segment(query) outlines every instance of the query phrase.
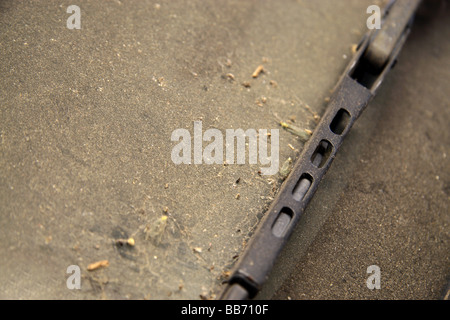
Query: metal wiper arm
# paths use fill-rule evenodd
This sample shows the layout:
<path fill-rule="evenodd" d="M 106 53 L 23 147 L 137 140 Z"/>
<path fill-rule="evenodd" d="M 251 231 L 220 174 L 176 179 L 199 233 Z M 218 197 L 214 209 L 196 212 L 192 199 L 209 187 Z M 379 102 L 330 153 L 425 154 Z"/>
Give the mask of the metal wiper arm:
<path fill-rule="evenodd" d="M 397 0 L 389 3 L 389 8 L 384 10 L 381 29 L 368 32 L 361 41 L 354 56 L 335 88 L 326 111 L 311 137 L 305 146 L 293 169 L 257 228 L 243 255 L 237 263 L 225 289 L 219 299 L 235 300 L 253 299 L 260 290 L 281 251 L 317 189 L 320 182 L 329 168 L 340 146 L 353 125 L 372 98 L 387 74 L 391 69 L 410 31 L 413 15 L 421 0 Z"/>

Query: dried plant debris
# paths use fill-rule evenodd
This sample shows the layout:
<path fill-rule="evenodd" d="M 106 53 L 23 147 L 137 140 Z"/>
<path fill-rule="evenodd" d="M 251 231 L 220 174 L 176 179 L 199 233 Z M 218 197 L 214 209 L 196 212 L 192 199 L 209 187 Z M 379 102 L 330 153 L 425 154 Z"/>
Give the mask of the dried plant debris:
<path fill-rule="evenodd" d="M 308 141 L 310 137 L 312 132 L 310 130 L 304 129 L 299 128 L 293 125 L 283 121 L 280 121 L 280 125 L 287 131 L 297 136 L 304 142 Z"/>
<path fill-rule="evenodd" d="M 287 178 L 292 169 L 292 159 L 289 157 L 283 164 L 281 167 L 279 172 L 282 179 L 283 180 Z"/>
<path fill-rule="evenodd" d="M 202 248 L 200 247 L 194 247 L 193 249 L 194 253 L 202 253 Z"/>
<path fill-rule="evenodd" d="M 131 237 L 127 239 L 118 239 L 115 241 L 116 245 L 121 246 L 127 245 L 131 247 L 135 246 L 135 242 L 134 238 Z"/>
<path fill-rule="evenodd" d="M 264 68 L 263 65 L 259 65 L 255 70 L 252 75 L 253 78 L 257 78 L 261 72 L 264 72 Z"/>
<path fill-rule="evenodd" d="M 235 76 L 231 73 L 227 73 L 226 76 L 228 79 L 234 81 L 235 80 Z"/>
<path fill-rule="evenodd" d="M 261 107 L 267 102 L 267 97 L 263 96 L 260 97 L 260 98 L 255 101 L 255 105 L 256 104 Z"/>
<path fill-rule="evenodd" d="M 278 120 L 280 125 L 287 131 L 294 135 L 298 136 L 301 140 L 303 142 L 304 142 L 308 141 L 313 132 L 311 130 L 307 129 L 302 129 L 292 124 L 282 120 L 276 113 L 273 113 L 274 117 Z M 294 117 L 294 121 L 292 121 L 293 117 L 292 115 L 290 121 L 294 122 L 295 118 Z"/>
<path fill-rule="evenodd" d="M 310 106 L 306 104 L 304 104 L 304 106 L 313 116 L 314 121 L 317 123 L 320 121 L 320 117 L 316 112 L 312 110 Z"/>
<path fill-rule="evenodd" d="M 147 225 L 144 230 L 145 235 L 145 239 L 153 241 L 155 245 L 159 245 L 161 242 L 161 240 L 167 225 L 167 221 L 168 217 L 167 215 L 163 215 Z"/>
<path fill-rule="evenodd" d="M 87 268 L 88 271 L 92 271 L 98 269 L 102 267 L 108 267 L 109 265 L 109 261 L 107 260 L 103 260 L 99 261 L 89 264 Z"/>

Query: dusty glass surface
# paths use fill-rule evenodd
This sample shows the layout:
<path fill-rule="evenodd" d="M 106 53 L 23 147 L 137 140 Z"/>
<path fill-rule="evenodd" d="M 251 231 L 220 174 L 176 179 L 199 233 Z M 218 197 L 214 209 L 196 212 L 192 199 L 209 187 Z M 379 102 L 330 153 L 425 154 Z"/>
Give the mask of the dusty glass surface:
<path fill-rule="evenodd" d="M 301 139 L 280 126 L 280 121 L 312 131 L 326 104 L 326 100 L 350 58 L 352 45 L 358 42 L 365 30 L 366 9 L 369 1 L 160 1 L 85 1 L 81 2 L 81 30 L 69 30 L 66 26 L 68 1 L 44 1 L 40 2 L 2 1 L 0 8 L 0 75 L 2 84 L 0 98 L 0 204 L 1 298 L 142 299 L 192 299 L 214 297 L 276 192 L 282 180 L 280 175 L 260 176 L 260 165 L 176 165 L 171 161 L 172 131 L 183 127 L 193 133 L 194 121 L 201 121 L 203 129 L 276 129 L 280 130 L 280 166 L 289 158 L 296 159 L 303 146 Z M 81 290 L 69 290 L 66 286 L 68 265 L 78 265 L 81 269 Z M 108 265 L 92 271 L 87 271 L 89 264 L 107 259 Z M 255 79 L 251 75 L 261 64 L 265 68 Z"/>

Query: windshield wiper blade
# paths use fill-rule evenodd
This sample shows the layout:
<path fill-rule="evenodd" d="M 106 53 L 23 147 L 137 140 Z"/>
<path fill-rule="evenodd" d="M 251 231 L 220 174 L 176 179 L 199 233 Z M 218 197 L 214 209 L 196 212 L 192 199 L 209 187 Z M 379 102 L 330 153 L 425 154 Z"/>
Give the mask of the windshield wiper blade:
<path fill-rule="evenodd" d="M 336 155 L 341 144 L 353 125 L 375 94 L 386 75 L 392 68 L 411 28 L 413 15 L 421 0 L 395 0 L 384 11 L 381 29 L 368 32 L 361 41 L 354 56 L 336 86 L 325 113 L 305 147 L 290 174 L 284 182 L 279 192 L 255 232 L 244 253 L 237 263 L 225 289 L 219 299 L 230 300 L 251 299 L 255 297 L 266 280 L 278 256 L 301 217 Z"/>

